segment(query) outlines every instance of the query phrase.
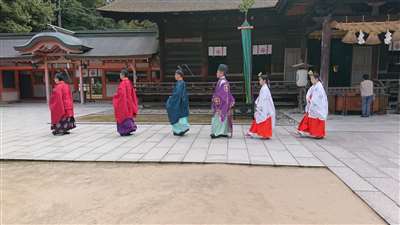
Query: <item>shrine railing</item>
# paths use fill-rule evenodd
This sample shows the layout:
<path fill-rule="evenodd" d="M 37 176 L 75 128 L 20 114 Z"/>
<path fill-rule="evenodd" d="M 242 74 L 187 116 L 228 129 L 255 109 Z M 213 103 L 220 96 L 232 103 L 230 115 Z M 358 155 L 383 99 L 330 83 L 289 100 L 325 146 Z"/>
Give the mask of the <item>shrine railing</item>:
<path fill-rule="evenodd" d="M 388 99 L 390 108 L 394 109 L 399 106 L 398 111 L 400 108 L 400 101 L 399 97 L 400 85 L 400 79 L 382 79 L 378 81 L 385 87 L 386 94 L 387 92 L 389 99 L 389 101 Z"/>
<path fill-rule="evenodd" d="M 144 82 L 140 82 L 136 84 L 136 88 L 138 96 L 144 101 L 153 101 L 162 100 L 171 94 L 173 90 L 175 83 L 173 82 L 164 82 L 156 83 Z M 297 99 L 298 91 L 295 82 L 281 81 L 271 81 L 270 86 L 271 92 L 277 105 L 297 106 Z M 215 86 L 216 82 L 186 82 L 187 91 L 190 98 L 196 101 L 206 100 L 208 101 L 213 93 Z M 234 82 L 230 82 L 232 95 L 233 94 L 238 102 L 242 101 L 245 94 L 244 87 L 244 83 L 235 81 Z M 254 97 L 257 96 L 260 88 L 258 82 L 254 81 L 252 84 L 252 88 Z"/>

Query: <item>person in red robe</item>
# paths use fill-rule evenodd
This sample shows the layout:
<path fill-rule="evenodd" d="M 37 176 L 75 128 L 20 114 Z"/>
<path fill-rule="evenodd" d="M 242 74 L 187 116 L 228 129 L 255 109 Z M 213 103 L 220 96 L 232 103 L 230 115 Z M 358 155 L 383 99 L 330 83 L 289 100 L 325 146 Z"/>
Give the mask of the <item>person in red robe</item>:
<path fill-rule="evenodd" d="M 117 91 L 113 97 L 113 104 L 115 117 L 117 124 L 117 129 L 118 133 L 122 136 L 129 136 L 132 132 L 136 131 L 137 127 L 134 120 L 136 117 L 138 110 L 138 102 L 136 94 L 136 91 L 131 82 L 128 78 L 128 71 L 125 69 L 121 71 L 120 76 L 121 81 L 117 90 Z"/>
<path fill-rule="evenodd" d="M 72 94 L 71 93 L 69 84 L 65 82 L 68 78 L 65 72 L 61 72 L 56 74 L 54 79 L 55 83 L 55 87 L 54 88 L 50 99 L 49 106 L 51 114 L 51 128 L 53 135 L 62 135 L 69 134 L 69 130 L 70 130 L 76 127 L 75 123 L 74 114 Z"/>

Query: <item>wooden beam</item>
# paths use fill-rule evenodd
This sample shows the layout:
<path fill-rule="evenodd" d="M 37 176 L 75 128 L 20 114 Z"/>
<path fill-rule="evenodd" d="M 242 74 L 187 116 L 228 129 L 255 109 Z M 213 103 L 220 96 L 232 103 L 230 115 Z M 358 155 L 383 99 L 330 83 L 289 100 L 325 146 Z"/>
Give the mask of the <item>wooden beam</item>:
<path fill-rule="evenodd" d="M 332 32 L 330 24 L 331 22 L 331 15 L 325 17 L 322 25 L 322 29 L 321 50 L 321 63 L 320 74 L 325 90 L 327 91 L 329 80 L 330 55 L 331 41 Z"/>
<path fill-rule="evenodd" d="M 31 66 L 0 66 L 0 70 L 32 70 L 35 69 Z M 42 66 L 40 67 L 36 68 L 38 69 L 44 69 L 44 67 Z"/>

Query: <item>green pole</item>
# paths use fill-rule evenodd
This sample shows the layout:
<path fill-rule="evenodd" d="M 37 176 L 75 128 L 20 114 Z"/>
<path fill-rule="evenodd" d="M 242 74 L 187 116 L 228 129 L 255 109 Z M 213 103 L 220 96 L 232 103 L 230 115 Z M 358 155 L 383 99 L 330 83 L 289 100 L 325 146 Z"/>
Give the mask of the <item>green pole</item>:
<path fill-rule="evenodd" d="M 251 84 L 252 70 L 252 55 L 251 34 L 251 30 L 254 28 L 248 23 L 246 19 L 243 24 L 237 29 L 241 29 L 242 40 L 243 56 L 243 73 L 245 85 L 246 100 L 245 101 L 246 104 L 252 104 Z"/>

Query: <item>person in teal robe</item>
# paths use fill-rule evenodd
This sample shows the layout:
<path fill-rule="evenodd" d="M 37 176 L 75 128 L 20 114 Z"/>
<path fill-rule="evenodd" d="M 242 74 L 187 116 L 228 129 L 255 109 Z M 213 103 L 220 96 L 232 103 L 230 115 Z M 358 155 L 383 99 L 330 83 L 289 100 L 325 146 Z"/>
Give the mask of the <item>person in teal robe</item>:
<path fill-rule="evenodd" d="M 186 85 L 183 79 L 184 74 L 181 70 L 177 70 L 175 73 L 176 84 L 173 91 L 172 95 L 168 99 L 166 103 L 166 107 L 170 124 L 172 125 L 173 134 L 176 136 L 182 136 L 189 131 L 189 127 L 190 127 L 188 119 L 189 113 L 189 101 L 186 89 Z"/>
<path fill-rule="evenodd" d="M 229 133 L 232 137 L 233 128 L 232 130 L 233 125 L 232 112 L 235 102 L 235 100 L 230 90 L 230 86 L 228 81 L 226 77 L 228 71 L 228 67 L 224 64 L 220 64 L 217 71 L 217 75 L 218 79 L 212 99 L 212 107 L 213 115 L 211 123 L 211 138 L 229 137 Z"/>

